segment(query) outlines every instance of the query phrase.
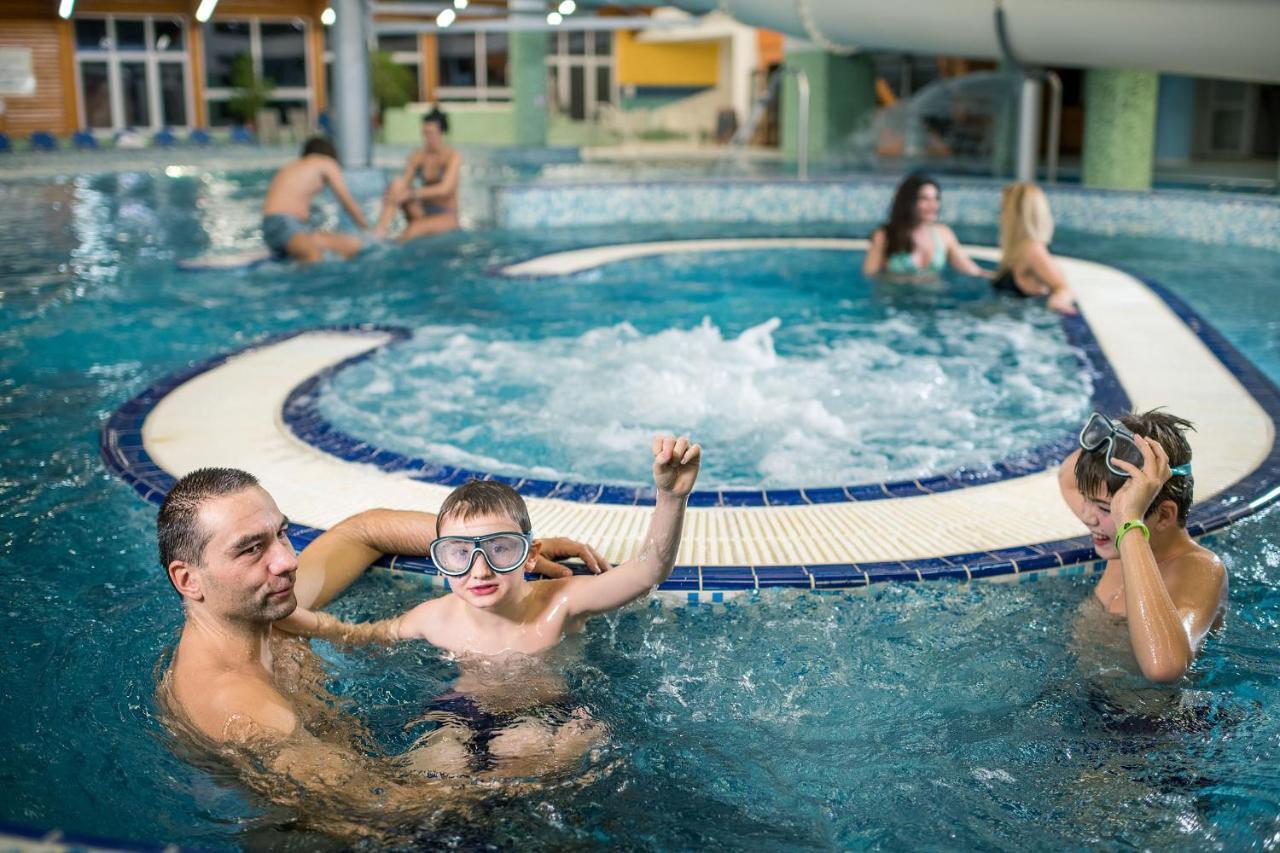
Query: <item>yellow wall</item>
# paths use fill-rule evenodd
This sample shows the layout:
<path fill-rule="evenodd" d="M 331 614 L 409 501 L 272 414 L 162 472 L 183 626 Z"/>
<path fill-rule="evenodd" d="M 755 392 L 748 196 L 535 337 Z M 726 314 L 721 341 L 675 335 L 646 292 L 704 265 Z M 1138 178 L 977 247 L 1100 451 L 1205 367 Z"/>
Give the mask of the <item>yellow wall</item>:
<path fill-rule="evenodd" d="M 637 43 L 632 31 L 617 31 L 615 38 L 617 81 L 621 85 L 652 86 L 714 86 L 718 83 L 719 46 L 716 41 L 665 43 Z"/>

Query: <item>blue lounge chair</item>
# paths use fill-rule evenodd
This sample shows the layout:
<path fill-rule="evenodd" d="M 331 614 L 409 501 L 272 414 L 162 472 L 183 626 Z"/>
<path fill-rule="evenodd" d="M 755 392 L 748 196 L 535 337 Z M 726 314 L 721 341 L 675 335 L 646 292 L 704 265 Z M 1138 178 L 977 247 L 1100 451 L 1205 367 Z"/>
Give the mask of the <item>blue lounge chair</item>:
<path fill-rule="evenodd" d="M 168 128 L 163 128 L 153 135 L 152 142 L 155 146 L 162 147 L 171 147 L 177 144 L 178 140 L 174 133 Z"/>
<path fill-rule="evenodd" d="M 4 133 L 0 133 L 0 152 L 10 152 L 12 149 L 12 144 L 8 135 Z"/>
<path fill-rule="evenodd" d="M 256 144 L 257 140 L 252 131 L 246 125 L 234 125 L 231 130 L 231 140 L 234 143 L 247 144 Z"/>
<path fill-rule="evenodd" d="M 333 137 L 333 132 L 332 123 L 327 112 L 321 112 L 318 117 L 317 125 L 320 132 L 326 136 Z"/>
<path fill-rule="evenodd" d="M 201 128 L 196 128 L 191 130 L 188 136 L 188 142 L 193 145 L 206 146 L 211 144 L 211 138 L 208 132 Z"/>
<path fill-rule="evenodd" d="M 80 130 L 73 134 L 72 139 L 72 144 L 76 149 L 85 150 L 98 149 L 99 147 L 96 137 L 89 130 Z"/>
<path fill-rule="evenodd" d="M 30 139 L 30 143 L 33 150 L 42 151 L 55 151 L 59 148 L 57 142 L 53 135 L 45 131 L 36 131 L 31 134 Z"/>

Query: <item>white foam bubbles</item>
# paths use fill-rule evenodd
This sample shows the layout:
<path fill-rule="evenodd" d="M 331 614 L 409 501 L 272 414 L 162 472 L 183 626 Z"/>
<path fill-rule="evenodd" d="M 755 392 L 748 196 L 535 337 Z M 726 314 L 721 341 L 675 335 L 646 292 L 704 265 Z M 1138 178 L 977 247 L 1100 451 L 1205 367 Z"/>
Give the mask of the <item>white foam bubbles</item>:
<path fill-rule="evenodd" d="M 687 433 L 703 443 L 707 457 L 701 486 L 790 487 L 876 482 L 980 466 L 1062 435 L 1087 407 L 1089 389 L 1063 339 L 1013 317 L 955 314 L 923 318 L 904 313 L 878 322 L 787 329 L 774 317 L 731 336 L 707 318 L 693 328 L 668 328 L 646 335 L 628 322 L 589 330 L 577 336 L 528 340 L 493 339 L 480 329 L 424 328 L 409 341 L 340 374 L 322 403 L 325 413 L 354 436 L 413 456 L 485 471 L 550 479 L 637 483 L 648 481 L 648 441 L 655 431 Z"/>

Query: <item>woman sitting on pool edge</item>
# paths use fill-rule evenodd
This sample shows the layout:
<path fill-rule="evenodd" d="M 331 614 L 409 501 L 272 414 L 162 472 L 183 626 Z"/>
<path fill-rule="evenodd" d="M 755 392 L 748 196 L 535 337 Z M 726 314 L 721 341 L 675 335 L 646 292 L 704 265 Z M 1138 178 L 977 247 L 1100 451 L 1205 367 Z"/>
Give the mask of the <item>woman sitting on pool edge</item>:
<path fill-rule="evenodd" d="M 1048 296 L 1047 307 L 1062 314 L 1077 314 L 1074 295 L 1048 248 L 1054 232 L 1054 222 L 1044 193 L 1036 184 L 1021 182 L 1007 185 L 1003 190 L 1000 223 L 1001 260 L 993 285 L 997 290 L 1021 297 Z"/>
<path fill-rule="evenodd" d="M 897 188 L 892 204 L 888 221 L 874 231 L 863 265 L 863 274 L 868 277 L 886 275 L 895 279 L 917 280 L 937 277 L 949 264 L 956 270 L 967 275 L 990 278 L 992 274 L 978 266 L 963 252 L 955 235 L 949 227 L 938 222 L 941 192 L 938 183 L 928 176 L 917 173 L 907 177 Z"/>

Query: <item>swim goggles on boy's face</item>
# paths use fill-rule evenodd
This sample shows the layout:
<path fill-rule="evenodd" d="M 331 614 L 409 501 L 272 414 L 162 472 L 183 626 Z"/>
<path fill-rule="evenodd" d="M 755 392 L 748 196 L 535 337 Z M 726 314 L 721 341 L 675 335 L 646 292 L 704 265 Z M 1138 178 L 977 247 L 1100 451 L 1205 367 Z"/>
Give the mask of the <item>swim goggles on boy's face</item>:
<path fill-rule="evenodd" d="M 1113 464 L 1113 460 L 1120 459 L 1141 470 L 1145 461 L 1141 450 L 1134 439 L 1134 433 L 1121 423 L 1115 421 L 1095 411 L 1086 422 L 1079 436 L 1079 446 L 1087 452 L 1094 452 L 1106 445 L 1105 462 L 1107 469 L 1117 476 L 1128 477 L 1129 473 Z M 1186 476 L 1191 474 L 1191 463 L 1171 467 L 1171 474 L 1175 476 Z"/>
<path fill-rule="evenodd" d="M 439 572 L 452 577 L 461 577 L 470 571 L 476 552 L 480 553 L 487 564 L 496 573 L 506 573 L 514 571 L 524 564 L 531 550 L 532 534 L 500 532 L 477 537 L 451 536 L 438 537 L 430 544 L 430 555 Z"/>

